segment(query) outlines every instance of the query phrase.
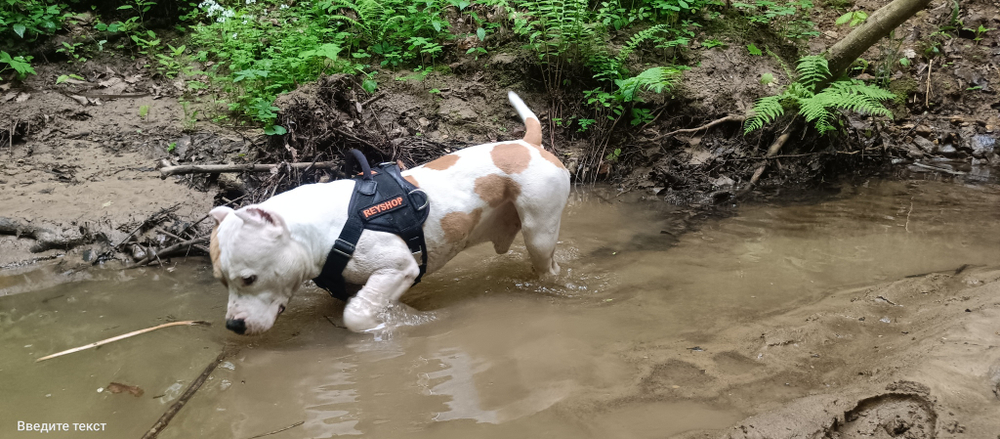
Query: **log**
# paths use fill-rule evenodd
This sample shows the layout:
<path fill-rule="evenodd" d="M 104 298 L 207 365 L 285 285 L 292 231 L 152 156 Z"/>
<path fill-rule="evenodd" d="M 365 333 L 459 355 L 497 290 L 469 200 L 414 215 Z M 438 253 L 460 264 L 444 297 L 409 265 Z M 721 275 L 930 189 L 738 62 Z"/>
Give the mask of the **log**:
<path fill-rule="evenodd" d="M 931 0 L 895 0 L 871 14 L 866 21 L 841 40 L 832 46 L 827 52 L 828 67 L 834 79 L 842 76 L 853 62 L 878 41 L 919 11 L 924 9 L 930 4 Z"/>

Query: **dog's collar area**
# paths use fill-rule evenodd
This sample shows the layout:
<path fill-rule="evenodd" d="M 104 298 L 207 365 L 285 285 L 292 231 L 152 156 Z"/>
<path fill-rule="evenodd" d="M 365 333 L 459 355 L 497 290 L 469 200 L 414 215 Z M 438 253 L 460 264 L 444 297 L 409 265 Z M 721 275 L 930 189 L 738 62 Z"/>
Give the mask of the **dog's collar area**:
<path fill-rule="evenodd" d="M 364 156 L 356 150 L 351 150 L 353 157 L 359 164 L 363 163 L 364 172 L 355 178 L 355 187 L 348 210 L 348 218 L 338 238 L 331 249 L 320 275 L 312 280 L 319 286 L 328 291 L 333 297 L 346 301 L 351 297 L 346 291 L 343 271 L 353 254 L 357 243 L 364 229 L 393 233 L 401 237 L 413 253 L 421 253 L 419 273 L 413 284 L 419 283 L 426 269 L 428 255 L 422 227 L 429 213 L 429 200 L 426 193 L 402 178 L 398 166 L 393 162 L 382 163 L 374 170 L 368 169 Z"/>

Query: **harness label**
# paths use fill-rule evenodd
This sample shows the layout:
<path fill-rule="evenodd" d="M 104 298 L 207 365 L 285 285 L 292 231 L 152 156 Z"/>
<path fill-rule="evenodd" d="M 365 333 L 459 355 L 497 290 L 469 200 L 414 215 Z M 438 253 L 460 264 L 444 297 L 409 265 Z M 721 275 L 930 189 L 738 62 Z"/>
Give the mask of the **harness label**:
<path fill-rule="evenodd" d="M 398 196 L 391 199 L 368 207 L 361 210 L 361 215 L 366 221 L 370 219 L 397 209 L 405 205 L 402 196 Z"/>

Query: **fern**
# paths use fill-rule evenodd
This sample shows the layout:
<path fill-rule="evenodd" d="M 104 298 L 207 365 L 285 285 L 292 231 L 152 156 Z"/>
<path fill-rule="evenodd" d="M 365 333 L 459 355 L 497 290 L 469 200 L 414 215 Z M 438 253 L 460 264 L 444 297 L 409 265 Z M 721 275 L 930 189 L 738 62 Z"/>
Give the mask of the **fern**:
<path fill-rule="evenodd" d="M 856 79 L 842 79 L 830 83 L 817 93 L 815 88 L 830 78 L 830 73 L 825 59 L 819 56 L 807 56 L 799 60 L 796 69 L 799 76 L 798 80 L 790 85 L 782 94 L 763 98 L 757 101 L 751 111 L 751 115 L 744 124 L 744 134 L 749 133 L 775 121 L 787 111 L 796 108 L 807 123 L 812 123 L 819 133 L 823 135 L 836 129 L 834 125 L 839 111 L 848 111 L 892 118 L 892 114 L 881 102 L 895 98 L 895 94 L 875 86 L 869 86 Z"/>
<path fill-rule="evenodd" d="M 782 100 L 785 96 L 781 95 L 779 96 L 770 96 L 759 99 L 755 104 L 752 110 L 753 115 L 746 120 L 744 133 L 746 134 L 750 132 L 761 128 L 765 125 L 771 123 L 781 116 L 785 113 L 785 108 L 782 104 Z"/>
<path fill-rule="evenodd" d="M 809 90 L 815 93 L 815 87 L 824 81 L 828 80 L 831 76 L 828 66 L 827 60 L 822 56 L 815 55 L 802 57 L 797 64 L 796 68 L 799 78 L 797 82 L 801 84 Z"/>
<path fill-rule="evenodd" d="M 681 72 L 680 69 L 673 67 L 655 67 L 646 70 L 634 77 L 615 81 L 619 89 L 616 94 L 619 99 L 624 102 L 631 102 L 636 100 L 636 95 L 639 91 L 648 90 L 659 93 L 672 88 Z"/>

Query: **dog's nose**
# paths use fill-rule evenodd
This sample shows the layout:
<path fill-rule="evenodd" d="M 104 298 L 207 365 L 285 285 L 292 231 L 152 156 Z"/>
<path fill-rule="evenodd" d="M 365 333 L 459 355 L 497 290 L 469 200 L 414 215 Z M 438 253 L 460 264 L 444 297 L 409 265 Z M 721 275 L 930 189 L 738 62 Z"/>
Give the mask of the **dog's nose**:
<path fill-rule="evenodd" d="M 245 333 L 246 329 L 245 321 L 242 319 L 227 319 L 226 324 L 226 328 L 236 333 L 241 335 Z"/>
<path fill-rule="evenodd" d="M 282 314 L 285 310 L 287 308 L 283 305 L 279 305 L 278 315 Z"/>

